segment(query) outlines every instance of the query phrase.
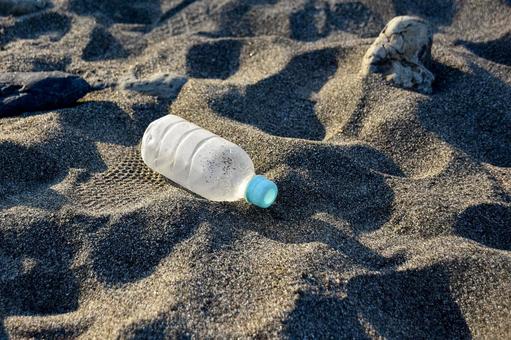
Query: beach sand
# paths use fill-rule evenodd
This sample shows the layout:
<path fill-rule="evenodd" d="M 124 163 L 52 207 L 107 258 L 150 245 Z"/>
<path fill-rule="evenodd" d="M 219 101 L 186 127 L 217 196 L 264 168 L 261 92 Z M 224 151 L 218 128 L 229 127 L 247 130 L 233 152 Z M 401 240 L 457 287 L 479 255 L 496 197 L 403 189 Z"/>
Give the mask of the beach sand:
<path fill-rule="evenodd" d="M 511 3 L 507 0 L 362 1 L 192 0 L 54 0 L 51 8 L 22 17 L 0 17 L 0 71 L 64 71 L 80 75 L 92 84 L 110 84 L 108 88 L 87 94 L 75 107 L 0 119 L 0 338 L 159 338 L 164 337 L 275 338 L 511 338 Z M 265 211 L 242 202 L 213 203 L 186 191 L 148 169 L 139 156 L 139 142 L 149 122 L 169 113 L 179 115 L 242 146 L 253 159 L 257 172 L 277 182 L 280 192 L 277 203 Z M 364 53 L 389 20 L 405 13 L 422 16 L 435 26 L 431 71 L 437 76 L 431 96 L 395 87 L 376 74 L 364 80 L 358 75 Z M 176 74 L 187 79 L 178 92 L 166 99 L 116 89 L 113 85 L 128 78 L 145 79 L 156 73 Z"/>

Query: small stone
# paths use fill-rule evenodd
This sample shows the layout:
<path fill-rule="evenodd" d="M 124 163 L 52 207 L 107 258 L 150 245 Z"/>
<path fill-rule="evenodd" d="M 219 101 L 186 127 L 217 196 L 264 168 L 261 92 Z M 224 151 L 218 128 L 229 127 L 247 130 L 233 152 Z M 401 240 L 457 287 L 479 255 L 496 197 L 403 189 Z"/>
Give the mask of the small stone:
<path fill-rule="evenodd" d="M 23 15 L 32 13 L 43 9 L 48 6 L 49 2 L 48 0 L 0 0 L 0 15 Z"/>
<path fill-rule="evenodd" d="M 433 38 L 433 32 L 431 27 L 428 22 L 420 18 L 411 16 L 401 16 L 391 19 L 380 34 L 367 51 L 363 59 L 361 71 L 362 75 L 366 76 L 371 73 L 381 73 L 385 75 L 387 80 L 391 81 L 397 85 L 406 88 L 414 89 L 420 92 L 427 93 L 431 93 L 434 76 L 425 66 L 431 59 L 431 49 Z"/>
<path fill-rule="evenodd" d="M 161 98 L 175 98 L 182 86 L 186 83 L 187 79 L 186 77 L 170 73 L 154 73 L 150 78 L 139 80 L 131 77 L 120 82 L 119 87 L 123 90 L 133 91 Z"/>
<path fill-rule="evenodd" d="M 12 116 L 25 112 L 55 109 L 71 106 L 79 99 L 89 92 L 91 88 L 89 84 L 79 76 L 62 72 L 55 71 L 51 72 L 14 72 L 0 73 L 0 117 Z"/>

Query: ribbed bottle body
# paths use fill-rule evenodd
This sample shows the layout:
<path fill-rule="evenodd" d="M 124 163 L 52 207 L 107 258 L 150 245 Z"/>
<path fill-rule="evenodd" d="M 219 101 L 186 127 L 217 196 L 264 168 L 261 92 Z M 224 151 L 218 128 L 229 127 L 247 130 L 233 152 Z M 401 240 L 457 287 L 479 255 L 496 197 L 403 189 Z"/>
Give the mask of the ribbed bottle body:
<path fill-rule="evenodd" d="M 150 168 L 189 190 L 210 200 L 217 201 L 235 201 L 244 197 L 246 187 L 251 178 L 255 176 L 253 163 L 245 151 L 235 144 L 224 139 L 177 116 L 167 115 L 151 123 L 146 130 L 142 142 L 141 150 L 143 160 Z"/>

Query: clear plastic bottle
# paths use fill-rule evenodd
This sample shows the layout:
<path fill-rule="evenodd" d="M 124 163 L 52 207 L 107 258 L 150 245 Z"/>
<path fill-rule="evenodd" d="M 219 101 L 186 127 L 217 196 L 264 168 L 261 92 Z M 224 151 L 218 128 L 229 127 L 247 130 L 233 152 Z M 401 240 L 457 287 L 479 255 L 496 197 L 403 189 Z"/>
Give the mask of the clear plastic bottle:
<path fill-rule="evenodd" d="M 244 150 L 237 145 L 175 115 L 167 115 L 149 124 L 144 134 L 141 147 L 142 159 L 150 168 L 182 186 L 212 201 L 234 201 L 244 198 L 250 203 L 263 208 L 267 208 L 275 201 L 278 192 L 277 185 L 263 176 L 255 175 L 254 166 L 250 158 Z"/>

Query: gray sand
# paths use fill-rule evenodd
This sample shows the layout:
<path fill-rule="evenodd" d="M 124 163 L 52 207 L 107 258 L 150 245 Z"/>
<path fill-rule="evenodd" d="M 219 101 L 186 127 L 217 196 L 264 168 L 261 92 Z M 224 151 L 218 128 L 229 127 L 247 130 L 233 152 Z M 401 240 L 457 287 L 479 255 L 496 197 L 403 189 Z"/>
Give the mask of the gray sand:
<path fill-rule="evenodd" d="M 81 75 L 91 83 L 114 83 L 130 77 L 149 80 L 155 73 L 172 73 L 189 78 L 175 97 L 163 99 L 109 88 L 88 94 L 76 107 L 0 119 L 0 338 L 75 338 L 247 337 L 334 338 L 341 337 L 432 338 L 511 338 L 511 3 L 507 1 L 329 1 L 55 0 L 50 8 L 23 17 L 0 17 L 0 71 L 64 71 Z M 243 203 L 213 203 L 177 187 L 144 167 L 136 149 L 147 124 L 170 111 L 239 144 L 251 155 L 258 172 L 276 181 L 280 189 L 279 201 L 267 211 Z M 406 14 L 423 16 L 436 27 L 430 70 L 437 76 L 431 96 L 401 89 L 374 75 L 363 81 L 358 74 L 363 54 L 390 18 Z"/>

